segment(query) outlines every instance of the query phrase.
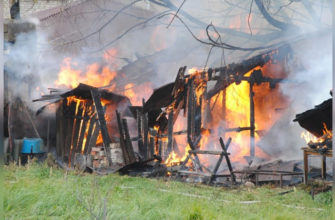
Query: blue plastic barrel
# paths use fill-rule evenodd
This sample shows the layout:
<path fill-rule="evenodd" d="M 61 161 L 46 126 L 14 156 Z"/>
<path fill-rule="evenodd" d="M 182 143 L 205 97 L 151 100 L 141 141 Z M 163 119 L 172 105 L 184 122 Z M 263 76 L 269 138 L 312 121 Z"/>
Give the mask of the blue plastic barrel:
<path fill-rule="evenodd" d="M 43 142 L 41 138 L 25 138 L 24 140 L 23 138 L 23 143 L 21 153 L 26 154 L 35 153 L 42 153 L 41 148 Z"/>

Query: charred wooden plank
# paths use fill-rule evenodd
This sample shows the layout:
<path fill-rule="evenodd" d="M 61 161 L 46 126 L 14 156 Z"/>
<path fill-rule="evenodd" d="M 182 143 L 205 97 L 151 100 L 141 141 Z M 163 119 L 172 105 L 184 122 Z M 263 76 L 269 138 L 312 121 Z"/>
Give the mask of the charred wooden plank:
<path fill-rule="evenodd" d="M 127 119 L 122 119 L 122 123 L 125 137 L 126 148 L 129 156 L 129 159 L 131 163 L 136 161 L 136 160 L 133 148 L 132 143 L 129 132 L 127 121 Z"/>
<path fill-rule="evenodd" d="M 96 89 L 92 89 L 91 92 L 92 97 L 97 113 L 99 121 L 101 132 L 102 137 L 105 151 L 106 155 L 108 159 L 109 167 L 112 163 L 112 162 L 110 154 L 110 152 L 111 154 L 109 145 L 110 143 L 110 138 L 108 133 L 107 126 L 105 118 L 105 113 L 101 103 L 101 96 L 98 90 Z"/>
<path fill-rule="evenodd" d="M 148 151 L 149 153 L 148 142 L 148 113 L 143 113 L 142 111 L 142 121 L 141 119 L 142 123 L 143 135 L 142 133 L 143 138 L 144 152 L 143 151 L 144 155 L 144 159 L 145 159 L 149 158 Z M 145 102 L 144 98 L 143 100 L 142 98 L 142 106 L 144 106 Z"/>
<path fill-rule="evenodd" d="M 97 122 L 95 116 L 96 118 L 96 114 L 94 114 L 94 116 L 93 114 L 88 122 L 88 127 L 89 125 L 88 132 L 86 139 L 86 142 L 84 148 L 84 150 L 85 154 L 89 154 L 90 153 L 89 144 L 90 141 L 93 136 L 93 135 L 95 128 Z"/>
<path fill-rule="evenodd" d="M 250 156 L 252 159 L 255 155 L 255 109 L 254 102 L 254 98 L 253 85 L 255 84 L 250 82 L 249 85 L 249 89 L 250 107 Z"/>
<path fill-rule="evenodd" d="M 96 145 L 97 139 L 99 135 L 100 130 L 100 126 L 98 122 L 99 121 L 94 121 L 94 124 L 92 129 L 92 133 L 90 138 L 88 142 L 87 149 L 87 154 L 90 154 L 93 146 L 94 148 Z"/>
<path fill-rule="evenodd" d="M 199 104 L 198 101 L 195 101 L 195 105 L 194 112 L 195 116 L 194 117 L 194 132 L 195 136 L 200 136 L 201 134 L 201 126 L 202 120 L 201 116 L 202 102 L 202 97 L 199 97 Z"/>
<path fill-rule="evenodd" d="M 144 157 L 145 159 L 149 158 L 148 155 L 149 150 L 148 143 L 148 124 L 147 113 L 146 113 L 142 115 L 143 134 L 143 143 L 144 147 L 143 145 L 144 150 L 143 153 L 144 153 Z"/>
<path fill-rule="evenodd" d="M 139 152 L 142 158 L 145 158 L 145 152 L 142 136 L 142 113 L 137 109 L 137 123 L 138 139 L 138 144 Z"/>
<path fill-rule="evenodd" d="M 121 117 L 118 111 L 116 111 L 117 120 L 119 132 L 120 138 L 120 145 L 123 155 L 125 163 L 125 164 L 129 164 L 130 162 L 130 160 L 129 155 L 127 150 L 126 145 L 124 134 L 121 118 Z"/>
<path fill-rule="evenodd" d="M 149 157 L 152 157 L 155 153 L 154 154 L 155 150 L 154 152 L 155 144 L 155 138 L 152 136 L 150 136 L 149 141 Z"/>
<path fill-rule="evenodd" d="M 83 149 L 84 150 L 82 145 L 84 140 L 86 131 L 86 127 L 90 125 L 87 124 L 89 120 L 87 119 L 89 114 L 89 106 L 87 102 L 86 102 L 84 106 L 84 116 L 82 120 L 81 118 L 80 125 L 81 123 L 80 127 L 78 141 L 76 148 L 76 152 L 80 153 Z"/>
<path fill-rule="evenodd" d="M 168 120 L 168 142 L 167 151 L 167 155 L 169 155 L 173 148 L 173 126 L 174 116 L 173 116 L 174 114 L 172 109 L 169 113 Z"/>
<path fill-rule="evenodd" d="M 194 99 L 193 90 L 193 81 L 191 78 L 188 83 L 188 88 L 187 109 L 187 138 L 190 145 L 190 142 L 192 142 L 193 138 L 193 119 L 195 118 L 192 118 L 193 106 Z M 194 150 L 196 149 L 192 147 L 194 146 L 191 146 L 192 150 Z"/>
<path fill-rule="evenodd" d="M 202 154 L 217 155 L 223 155 L 226 154 L 222 151 L 214 151 L 198 150 L 189 150 L 189 153 L 196 154 Z M 229 155 L 230 155 L 230 153 L 226 153 Z"/>

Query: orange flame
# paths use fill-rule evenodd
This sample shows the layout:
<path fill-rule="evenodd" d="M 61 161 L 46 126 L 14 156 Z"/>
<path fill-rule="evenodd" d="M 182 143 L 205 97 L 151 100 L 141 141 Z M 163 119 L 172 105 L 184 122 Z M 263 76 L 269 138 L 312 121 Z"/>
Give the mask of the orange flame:
<path fill-rule="evenodd" d="M 86 71 L 83 71 L 79 69 L 73 68 L 76 67 L 76 63 L 72 62 L 72 58 L 65 58 L 62 63 L 60 71 L 58 75 L 58 78 L 55 83 L 56 86 L 64 86 L 69 88 L 73 88 L 77 87 L 81 83 L 88 84 L 92 86 L 98 87 L 105 86 L 111 84 L 113 80 L 116 76 L 116 72 L 111 70 L 108 66 L 101 67 L 99 64 L 95 63 L 87 66 Z"/>
<path fill-rule="evenodd" d="M 330 130 L 328 130 L 327 126 L 324 122 L 323 125 L 323 135 L 319 138 L 313 135 L 309 132 L 307 131 L 303 131 L 301 134 L 301 138 L 303 138 L 307 144 L 308 143 L 312 142 L 315 143 L 322 143 L 325 139 L 329 139 L 332 138 L 332 131 Z"/>

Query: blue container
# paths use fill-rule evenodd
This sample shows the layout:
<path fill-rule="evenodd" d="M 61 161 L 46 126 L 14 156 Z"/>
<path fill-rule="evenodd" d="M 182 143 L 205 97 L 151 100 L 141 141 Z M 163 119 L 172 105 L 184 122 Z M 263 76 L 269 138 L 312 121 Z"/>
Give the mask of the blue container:
<path fill-rule="evenodd" d="M 41 150 L 43 142 L 42 139 L 38 138 L 25 138 L 23 141 L 23 143 L 21 153 L 25 154 L 38 153 L 44 153 Z"/>

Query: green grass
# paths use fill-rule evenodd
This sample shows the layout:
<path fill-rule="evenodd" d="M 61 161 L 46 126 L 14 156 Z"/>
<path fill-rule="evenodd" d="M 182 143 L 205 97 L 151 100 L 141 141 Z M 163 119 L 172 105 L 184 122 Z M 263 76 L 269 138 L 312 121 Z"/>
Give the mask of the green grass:
<path fill-rule="evenodd" d="M 287 190 L 268 186 L 251 189 L 241 188 L 231 189 L 198 185 L 155 179 L 137 178 L 117 175 L 99 176 L 90 174 L 80 175 L 73 173 L 66 174 L 64 170 L 53 169 L 52 174 L 47 166 L 34 164 L 27 167 L 17 167 L 13 165 L 4 167 L 4 207 L 5 219 L 102 219 L 106 216 L 106 219 L 188 219 L 192 220 L 207 219 L 272 219 L 280 220 L 287 219 L 330 219 L 331 205 L 332 205 L 331 192 L 318 194 L 313 201 L 310 195 L 301 189 L 284 195 L 278 195 L 279 192 Z M 260 201 L 253 204 L 244 204 L 240 201 Z"/>

